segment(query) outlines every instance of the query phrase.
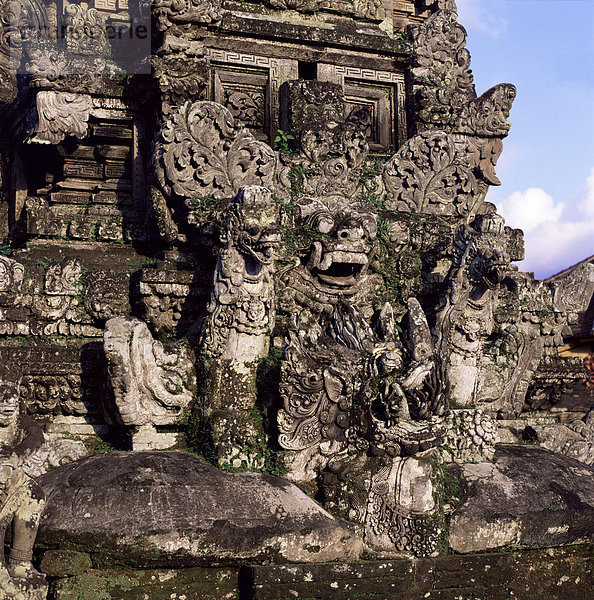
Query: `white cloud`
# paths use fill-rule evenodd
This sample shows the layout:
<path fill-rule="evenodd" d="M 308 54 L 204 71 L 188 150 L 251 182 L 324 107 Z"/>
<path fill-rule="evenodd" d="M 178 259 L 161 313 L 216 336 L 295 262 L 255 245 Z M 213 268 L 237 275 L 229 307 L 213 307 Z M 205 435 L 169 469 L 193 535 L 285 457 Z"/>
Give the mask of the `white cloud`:
<path fill-rule="evenodd" d="M 581 212 L 593 218 L 594 218 L 594 170 L 593 168 L 590 174 L 586 181 L 586 183 L 580 194 L 581 198 L 578 205 Z"/>
<path fill-rule="evenodd" d="M 508 225 L 521 228 L 527 233 L 546 223 L 556 223 L 561 216 L 564 208 L 563 203 L 555 204 L 553 198 L 540 188 L 530 188 L 522 192 L 517 191 L 503 201 L 499 206 L 501 213 L 505 218 Z"/>
<path fill-rule="evenodd" d="M 578 196 L 564 203 L 556 203 L 552 197 L 540 188 L 530 188 L 524 191 L 515 192 L 499 203 L 498 208 L 509 226 L 523 229 L 525 234 L 526 259 L 519 265 L 522 270 L 534 271 L 538 278 L 545 278 L 589 256 L 594 254 L 594 170 L 593 168 Z"/>
<path fill-rule="evenodd" d="M 492 38 L 498 38 L 505 33 L 508 27 L 507 20 L 494 14 L 494 6 L 485 4 L 484 0 L 456 0 L 456 4 L 458 9 L 459 22 L 463 25 L 467 25 Z"/>

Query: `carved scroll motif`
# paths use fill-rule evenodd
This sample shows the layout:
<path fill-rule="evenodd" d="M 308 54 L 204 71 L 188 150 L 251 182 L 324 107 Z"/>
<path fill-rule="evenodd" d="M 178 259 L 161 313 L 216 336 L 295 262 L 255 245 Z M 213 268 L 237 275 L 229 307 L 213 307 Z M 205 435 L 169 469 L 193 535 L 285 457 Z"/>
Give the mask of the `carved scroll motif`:
<path fill-rule="evenodd" d="M 23 265 L 14 260 L 4 256 L 0 256 L 0 293 L 5 294 L 13 295 L 19 292 L 23 282 L 25 269 Z"/>
<path fill-rule="evenodd" d="M 89 95 L 50 91 L 39 91 L 36 96 L 37 118 L 37 123 L 32 124 L 31 131 L 28 142 L 56 144 L 64 140 L 68 134 L 79 138 L 84 138 L 88 130 L 88 122 L 92 105 L 92 101 Z"/>
<path fill-rule="evenodd" d="M 174 193 L 183 198 L 201 197 L 209 195 L 219 198 L 234 196 L 242 186 L 251 185 L 270 186 L 274 177 L 276 161 L 275 153 L 267 144 L 257 141 L 251 133 L 235 120 L 230 112 L 220 104 L 205 101 L 185 104 L 169 119 L 161 131 L 161 138 L 156 147 L 156 169 L 159 182 L 166 193 Z"/>

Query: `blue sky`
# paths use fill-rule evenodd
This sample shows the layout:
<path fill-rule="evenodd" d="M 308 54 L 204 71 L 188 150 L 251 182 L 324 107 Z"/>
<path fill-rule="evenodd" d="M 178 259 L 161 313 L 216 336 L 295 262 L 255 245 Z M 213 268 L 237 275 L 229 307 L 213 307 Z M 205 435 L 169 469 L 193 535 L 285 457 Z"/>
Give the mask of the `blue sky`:
<path fill-rule="evenodd" d="M 544 278 L 594 254 L 594 0 L 457 0 L 459 21 L 468 32 L 468 48 L 472 56 L 472 68 L 478 95 L 497 83 L 509 82 L 516 85 L 518 93 L 510 115 L 512 126 L 497 168 L 503 186 L 490 189 L 487 199 L 495 203 L 509 226 L 522 228 L 525 232 L 526 258 L 520 265 L 522 270 L 534 271 L 538 278 Z"/>

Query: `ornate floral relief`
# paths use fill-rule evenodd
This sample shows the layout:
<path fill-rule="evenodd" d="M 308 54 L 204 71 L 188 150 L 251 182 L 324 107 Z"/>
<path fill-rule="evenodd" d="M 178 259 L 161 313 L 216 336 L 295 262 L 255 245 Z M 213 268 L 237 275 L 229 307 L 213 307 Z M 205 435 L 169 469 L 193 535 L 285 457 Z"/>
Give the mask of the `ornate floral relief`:
<path fill-rule="evenodd" d="M 245 125 L 251 127 L 262 127 L 264 122 L 265 102 L 265 94 L 263 90 L 241 91 L 225 90 L 225 107 L 230 111 L 234 118 L 239 120 Z"/>
<path fill-rule="evenodd" d="M 470 69 L 470 55 L 465 48 L 466 32 L 457 22 L 457 15 L 455 10 L 441 10 L 433 15 L 422 24 L 413 28 L 415 63 L 412 70 L 414 78 L 414 98 L 419 121 L 419 129 L 439 129 L 456 134 L 465 134 L 472 137 L 468 142 L 471 164 L 490 185 L 500 185 L 494 171 L 495 164 L 501 152 L 501 144 L 493 139 L 506 137 L 511 126 L 507 120 L 517 90 L 512 84 L 498 84 L 477 98 Z"/>
<path fill-rule="evenodd" d="M 328 440 L 344 441 L 346 430 L 349 424 L 349 411 L 350 405 L 347 381 L 341 374 L 338 363 L 325 367 L 320 364 L 319 355 L 314 356 L 305 349 L 297 336 L 292 334 L 291 340 L 285 352 L 281 374 L 281 386 L 280 390 L 283 406 L 278 415 L 279 442 L 282 447 L 289 450 L 302 450 Z"/>
<path fill-rule="evenodd" d="M 188 102 L 181 107 L 167 122 L 162 129 L 155 153 L 155 161 L 158 180 L 166 194 L 174 193 L 178 196 L 186 199 L 211 195 L 217 198 L 231 197 L 237 193 L 240 187 L 250 185 L 270 186 L 275 175 L 276 155 L 268 145 L 255 139 L 251 133 L 235 120 L 229 110 L 214 102 L 197 102 L 192 104 Z"/>
<path fill-rule="evenodd" d="M 102 56 L 90 55 L 73 55 L 58 48 L 54 43 L 43 40 L 26 46 L 24 70 L 30 78 L 30 86 L 33 88 L 52 89 L 62 94 L 65 87 L 70 91 L 83 95 L 93 92 L 98 93 L 104 90 L 101 74 L 108 72 L 106 58 Z"/>
<path fill-rule="evenodd" d="M 440 532 L 432 518 L 435 505 L 433 498 L 433 487 L 430 476 L 431 468 L 427 461 L 420 461 L 414 458 L 394 458 L 386 462 L 372 477 L 368 500 L 366 522 L 367 527 L 365 537 L 374 547 L 382 547 L 386 550 L 412 553 L 417 556 L 429 556 L 436 550 Z M 406 494 L 412 486 L 415 490 L 414 494 Z"/>
<path fill-rule="evenodd" d="M 222 6 L 221 0 L 157 0 L 153 5 L 153 14 L 157 17 L 158 29 L 163 30 L 175 24 L 192 24 L 205 25 L 219 21 L 222 13 Z"/>
<path fill-rule="evenodd" d="M 65 139 L 68 134 L 78 138 L 83 138 L 87 135 L 89 118 L 92 105 L 91 96 L 65 92 L 45 91 L 39 91 L 36 95 L 36 119 L 31 118 L 28 142 L 56 144 Z"/>
<path fill-rule="evenodd" d="M 589 465 L 594 464 L 594 407 L 587 412 L 583 419 L 577 419 L 568 423 L 563 423 L 540 426 L 536 428 L 537 439 L 543 446 L 555 452 L 563 454 Z"/>
<path fill-rule="evenodd" d="M 78 54 L 94 56 L 109 56 L 111 52 L 111 48 L 107 34 L 106 23 L 105 19 L 95 8 L 88 8 L 75 4 L 68 4 L 64 9 L 64 13 L 66 28 L 66 46 L 68 51 L 74 54 Z"/>
<path fill-rule="evenodd" d="M 414 93 L 420 123 L 438 128 L 454 128 L 458 125 L 461 113 L 465 105 L 476 98 L 476 94 L 470 69 L 470 54 L 465 48 L 467 37 L 465 29 L 457 23 L 457 15 L 455 11 L 445 10 L 436 13 L 420 25 L 413 28 L 415 55 L 415 64 L 412 71 L 415 79 Z"/>
<path fill-rule="evenodd" d="M 83 294 L 85 310 L 98 321 L 105 321 L 114 317 L 124 315 L 129 312 L 129 307 L 128 294 L 123 292 L 122 287 L 115 279 L 104 272 L 100 271 L 96 271 L 85 277 L 85 281 Z"/>
<path fill-rule="evenodd" d="M 76 296 L 81 294 L 81 278 L 83 271 L 82 265 L 78 259 L 67 259 L 61 263 L 54 263 L 49 266 L 45 274 L 44 288 L 47 295 L 72 296 Z"/>
<path fill-rule="evenodd" d="M 24 375 L 21 387 L 21 396 L 29 414 L 45 415 L 52 414 L 60 414 L 81 416 L 87 414 L 88 410 L 83 400 L 83 384 L 80 375 Z"/>
<path fill-rule="evenodd" d="M 428 214 L 464 216 L 479 212 L 484 196 L 484 192 L 474 175 L 465 152 L 459 150 L 453 137 L 442 131 L 428 131 L 411 138 L 403 148 L 386 163 L 382 176 L 386 192 L 385 204 L 390 210 L 412 211 Z"/>
<path fill-rule="evenodd" d="M 48 31 L 47 17 L 43 5 L 36 0 L 0 0 L 0 72 L 2 83 L 0 87 L 0 102 L 10 103 L 16 98 L 17 90 L 16 72 L 20 65 L 23 44 Z"/>
<path fill-rule="evenodd" d="M 385 6 L 382 0 L 351 0 L 340 5 L 339 12 L 343 14 L 349 14 L 355 17 L 377 21 L 383 20 L 386 16 L 386 11 Z M 324 10 L 334 11 L 338 8 L 325 0 L 266 0 L 266 4 L 278 9 L 295 10 L 301 12 L 309 13 Z"/>
<path fill-rule="evenodd" d="M 353 5 L 353 12 L 354 16 L 379 21 L 383 19 L 387 16 L 387 11 L 384 2 L 381 0 L 354 0 Z"/>
<path fill-rule="evenodd" d="M 187 101 L 203 100 L 206 96 L 206 92 L 209 76 L 209 62 L 205 55 L 204 48 L 197 49 L 193 46 L 190 51 L 176 47 L 161 55 L 153 55 L 151 59 L 153 70 L 153 75 L 157 81 L 164 100 L 163 112 L 165 118 L 169 117 L 173 111 Z"/>

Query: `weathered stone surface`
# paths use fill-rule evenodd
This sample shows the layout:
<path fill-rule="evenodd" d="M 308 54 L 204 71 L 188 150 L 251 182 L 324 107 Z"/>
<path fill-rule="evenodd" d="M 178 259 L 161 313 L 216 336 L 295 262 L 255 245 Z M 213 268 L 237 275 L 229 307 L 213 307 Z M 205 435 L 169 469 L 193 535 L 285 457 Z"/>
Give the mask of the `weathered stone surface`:
<path fill-rule="evenodd" d="M 578 419 L 565 424 L 562 423 L 547 425 L 535 428 L 538 441 L 545 447 L 555 452 L 563 454 L 589 465 L 594 464 L 594 408 L 592 408 L 583 419 Z"/>
<path fill-rule="evenodd" d="M 529 599 L 572 600 L 583 597 L 592 589 L 591 549 L 588 545 L 551 550 L 522 551 L 464 556 L 444 556 L 433 559 L 378 561 L 344 564 L 254 566 L 250 569 L 253 579 L 253 600 L 286 600 L 295 598 L 323 600 L 419 600 L 431 599 L 446 600 L 506 600 L 510 598 Z"/>
<path fill-rule="evenodd" d="M 223 600 L 239 600 L 244 597 L 240 593 L 240 586 L 237 568 L 205 568 L 198 567 L 178 570 L 169 568 L 140 570 L 130 569 L 90 569 L 73 577 L 59 579 L 53 582 L 49 592 L 55 600 L 137 600 Z"/>
<path fill-rule="evenodd" d="M 466 491 L 465 498 L 452 517 L 449 539 L 450 547 L 458 552 L 473 552 L 506 546 L 541 547 L 561 545 L 591 540 L 594 534 L 594 469 L 572 459 L 535 446 L 523 445 L 502 445 L 497 447 L 493 463 L 467 464 L 460 468 L 461 482 Z"/>
<path fill-rule="evenodd" d="M 204 461 L 179 452 L 113 453 L 88 458 L 41 476 L 39 481 L 49 498 L 41 527 L 40 540 L 48 546 L 59 544 L 61 548 L 96 550 L 100 544 L 103 553 L 112 553 L 128 564 L 162 566 L 210 564 L 214 559 L 232 562 L 255 560 L 319 562 L 347 557 L 357 558 L 363 548 L 355 527 L 331 516 L 292 484 L 270 475 L 252 473 L 232 474 L 218 471 Z"/>

